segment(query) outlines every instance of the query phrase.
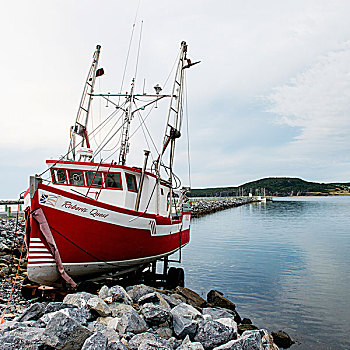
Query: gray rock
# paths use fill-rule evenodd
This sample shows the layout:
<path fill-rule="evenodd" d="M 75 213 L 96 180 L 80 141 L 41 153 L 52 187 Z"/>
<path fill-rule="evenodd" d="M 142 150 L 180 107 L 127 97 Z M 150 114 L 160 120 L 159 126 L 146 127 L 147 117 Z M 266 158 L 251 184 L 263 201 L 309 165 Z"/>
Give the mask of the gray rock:
<path fill-rule="evenodd" d="M 107 349 L 110 350 L 128 350 L 128 349 L 119 339 L 118 341 L 114 341 L 108 344 L 108 345 Z"/>
<path fill-rule="evenodd" d="M 107 349 L 107 345 L 108 339 L 102 333 L 98 332 L 93 334 L 88 338 L 86 339 L 81 349 L 82 350 L 105 350 Z"/>
<path fill-rule="evenodd" d="M 210 315 L 215 321 L 215 319 L 224 318 L 229 318 L 233 317 L 233 313 L 228 311 L 228 310 L 221 308 L 213 308 L 209 307 L 207 308 L 203 308 L 202 311 L 203 315 Z"/>
<path fill-rule="evenodd" d="M 170 311 L 164 308 L 159 305 L 156 305 L 151 303 L 147 303 L 142 306 L 141 311 L 142 315 L 143 315 L 145 320 L 149 325 L 153 326 L 158 325 L 165 322 L 170 321 L 172 316 Z"/>
<path fill-rule="evenodd" d="M 45 305 L 42 303 L 36 302 L 38 303 L 35 303 L 30 307 L 19 317 L 17 321 L 20 322 L 22 322 L 32 320 L 37 320 L 44 314 L 45 310 Z"/>
<path fill-rule="evenodd" d="M 150 293 L 143 296 L 138 300 L 138 304 L 141 305 L 148 303 L 152 303 L 158 305 L 159 305 L 164 308 L 170 310 L 171 308 L 168 302 L 164 299 L 165 294 L 161 294 L 157 292 L 152 292 L 154 293 Z"/>
<path fill-rule="evenodd" d="M 87 301 L 87 305 L 90 309 L 95 311 L 96 312 L 101 316 L 105 317 L 111 314 L 111 311 L 107 304 L 100 298 L 96 296 L 92 298 L 91 298 Z"/>
<path fill-rule="evenodd" d="M 144 295 L 138 299 L 138 304 L 141 305 L 146 304 L 144 303 L 149 303 L 160 304 L 160 294 L 155 292 L 151 292 L 153 293 L 149 293 L 145 295 Z"/>
<path fill-rule="evenodd" d="M 65 308 L 67 309 L 62 309 L 58 311 L 50 313 L 45 314 L 39 319 L 47 325 L 51 320 L 54 317 L 59 313 L 61 313 L 75 320 L 79 323 L 83 325 L 87 325 L 88 320 L 91 316 L 90 311 L 84 308 Z"/>
<path fill-rule="evenodd" d="M 113 319 L 113 317 L 108 316 L 106 317 L 98 317 L 96 321 L 107 327 L 110 321 L 111 322 Z"/>
<path fill-rule="evenodd" d="M 203 345 L 199 342 L 191 342 L 191 341 L 189 337 L 190 336 L 186 336 L 182 343 L 176 350 L 204 350 L 204 349 Z"/>
<path fill-rule="evenodd" d="M 128 311 L 123 314 L 119 322 L 118 323 L 117 328 L 120 334 L 124 334 L 127 332 L 131 332 L 136 334 L 141 333 L 147 330 L 147 326 L 145 321 L 134 309 Z"/>
<path fill-rule="evenodd" d="M 166 340 L 154 334 L 147 332 L 145 332 L 140 334 L 136 335 L 130 340 L 128 345 L 131 350 L 152 349 L 172 350 L 172 345 Z"/>
<path fill-rule="evenodd" d="M 92 333 L 101 332 L 105 331 L 107 327 L 101 323 L 97 321 L 93 321 L 93 322 L 88 323 L 87 327 Z"/>
<path fill-rule="evenodd" d="M 41 340 L 41 336 L 45 329 L 33 327 L 22 327 L 24 326 L 13 329 L 0 338 L 0 349 L 13 350 L 25 349 L 36 350 L 43 348 L 43 343 Z"/>
<path fill-rule="evenodd" d="M 99 297 L 104 300 L 105 298 L 109 297 L 109 290 L 108 286 L 104 285 L 105 286 L 102 286 L 98 294 Z"/>
<path fill-rule="evenodd" d="M 254 350 L 278 350 L 278 347 L 274 344 L 272 339 L 266 330 L 254 330 L 252 331 L 248 331 L 244 332 L 240 338 L 236 340 L 232 340 L 220 346 L 214 348 L 213 350 L 241 350 L 245 349 Z"/>
<path fill-rule="evenodd" d="M 162 338 L 167 339 L 171 338 L 173 334 L 173 330 L 171 328 L 167 327 L 160 327 L 155 330 L 155 333 Z"/>
<path fill-rule="evenodd" d="M 6 322 L 0 325 L 0 334 L 2 334 L 10 331 L 19 327 L 27 326 L 29 325 L 24 322 L 12 321 L 6 321 Z"/>
<path fill-rule="evenodd" d="M 180 300 L 179 298 L 175 298 L 171 296 L 169 296 L 165 294 L 161 296 L 163 297 L 163 299 L 168 303 L 171 308 L 173 308 L 178 305 L 182 302 L 186 300 Z"/>
<path fill-rule="evenodd" d="M 128 294 L 131 298 L 134 303 L 137 303 L 140 297 L 141 297 L 147 294 L 154 292 L 154 289 L 143 284 L 138 284 L 140 285 L 135 285 L 130 288 L 127 292 Z"/>
<path fill-rule="evenodd" d="M 83 326 L 74 319 L 66 315 L 59 311 L 49 322 L 41 337 L 42 341 L 46 344 L 57 349 L 72 350 L 80 349 L 84 343 L 86 339 L 92 335 L 92 332 L 87 328 Z"/>
<path fill-rule="evenodd" d="M 104 330 L 100 332 L 108 339 L 108 344 L 112 343 L 113 342 L 118 342 L 120 341 L 119 334 L 114 330 L 110 328 L 107 328 Z"/>
<path fill-rule="evenodd" d="M 77 308 L 77 306 L 71 304 L 59 302 L 51 302 L 47 304 L 45 308 L 45 314 L 48 313 L 59 311 L 59 310 L 69 308 Z"/>
<path fill-rule="evenodd" d="M 173 328 L 176 335 L 180 338 L 185 338 L 188 334 L 192 340 L 197 330 L 198 325 L 198 321 L 202 319 L 200 312 L 193 307 L 184 303 L 182 303 L 172 309 L 171 313 L 173 317 Z"/>
<path fill-rule="evenodd" d="M 44 328 L 46 327 L 46 323 L 42 321 L 40 319 L 38 320 L 33 322 L 32 325 L 29 326 L 39 328 Z"/>
<path fill-rule="evenodd" d="M 63 303 L 71 304 L 77 306 L 78 308 L 82 308 L 86 306 L 89 299 L 95 297 L 95 295 L 85 292 L 81 292 L 77 293 L 71 294 L 66 295 L 63 301 Z"/>
<path fill-rule="evenodd" d="M 121 302 L 125 304 L 131 304 L 132 300 L 128 293 L 127 293 L 123 287 L 116 285 L 109 289 L 108 296 L 112 296 L 112 300 L 115 302 Z"/>
<path fill-rule="evenodd" d="M 241 321 L 241 319 L 237 312 L 235 310 L 231 310 L 219 307 L 213 308 L 209 307 L 207 308 L 203 308 L 203 315 L 209 314 L 210 315 L 211 315 L 214 320 L 218 318 L 226 318 L 233 317 L 236 323 L 240 323 Z"/>
<path fill-rule="evenodd" d="M 135 309 L 130 305 L 123 304 L 121 303 L 111 303 L 109 306 L 110 309 L 113 317 L 121 317 L 124 313 Z"/>
<path fill-rule="evenodd" d="M 111 319 L 107 324 L 107 327 L 110 328 L 115 329 L 113 330 L 117 330 L 117 326 L 121 318 L 117 317 L 113 318 L 112 317 L 112 321 Z"/>
<path fill-rule="evenodd" d="M 32 343 L 29 339 L 23 339 L 13 334 L 8 333 L 1 337 L 0 338 L 0 349 L 13 350 L 39 350 L 39 345 L 37 344 Z"/>
<path fill-rule="evenodd" d="M 197 332 L 194 338 L 194 340 L 201 343 L 205 349 L 211 349 L 217 346 L 225 343 L 231 340 L 238 335 L 234 333 L 233 328 L 227 327 L 221 323 L 213 320 L 208 320 L 210 321 L 200 322 L 199 324 Z"/>
<path fill-rule="evenodd" d="M 234 333 L 233 339 L 236 339 L 238 334 L 238 328 L 237 324 L 234 320 L 233 318 L 222 318 L 214 320 L 222 324 L 227 327 L 231 328 L 233 335 Z"/>

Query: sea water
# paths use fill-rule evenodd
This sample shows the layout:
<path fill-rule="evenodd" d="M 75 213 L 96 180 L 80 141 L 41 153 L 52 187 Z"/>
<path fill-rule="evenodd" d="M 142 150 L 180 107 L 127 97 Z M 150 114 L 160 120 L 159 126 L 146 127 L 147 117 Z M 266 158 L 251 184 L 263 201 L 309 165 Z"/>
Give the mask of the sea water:
<path fill-rule="evenodd" d="M 350 197 L 288 197 L 274 198 L 273 202 L 251 204 L 226 210 L 192 220 L 191 225 L 191 243 L 182 250 L 182 261 L 186 274 L 186 286 L 197 291 L 204 297 L 210 289 L 217 289 L 236 304 L 236 308 L 241 317 L 249 317 L 257 327 L 273 331 L 284 330 L 298 343 L 292 347 L 297 350 L 308 349 L 350 349 Z"/>

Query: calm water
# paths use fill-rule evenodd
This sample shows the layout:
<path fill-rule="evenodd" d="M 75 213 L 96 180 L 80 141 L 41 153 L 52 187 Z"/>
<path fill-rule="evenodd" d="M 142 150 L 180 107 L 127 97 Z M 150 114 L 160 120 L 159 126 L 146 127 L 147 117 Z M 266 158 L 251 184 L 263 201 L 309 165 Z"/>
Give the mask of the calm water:
<path fill-rule="evenodd" d="M 195 290 L 204 296 L 211 289 L 220 290 L 230 299 L 236 303 L 237 310 L 241 316 L 251 318 L 254 324 L 272 331 L 283 329 L 299 342 L 291 349 L 350 349 L 350 197 L 332 197 L 312 198 L 280 198 L 271 203 L 248 205 L 230 209 L 192 220 L 191 242 L 183 251 L 183 263 L 186 273 L 186 286 Z"/>

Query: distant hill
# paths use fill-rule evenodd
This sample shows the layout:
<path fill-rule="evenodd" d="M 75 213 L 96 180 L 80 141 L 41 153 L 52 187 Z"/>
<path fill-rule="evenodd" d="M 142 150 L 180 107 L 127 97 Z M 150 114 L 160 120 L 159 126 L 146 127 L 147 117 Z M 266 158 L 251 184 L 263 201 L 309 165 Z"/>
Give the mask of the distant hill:
<path fill-rule="evenodd" d="M 226 196 L 247 195 L 251 193 L 254 195 L 263 195 L 264 193 L 269 196 L 290 196 L 297 195 L 301 196 L 314 195 L 349 195 L 350 183 L 325 183 L 309 182 L 299 178 L 277 177 L 270 177 L 246 183 L 238 187 L 222 187 L 198 189 L 192 189 L 189 196 L 196 197 L 205 197 Z"/>

